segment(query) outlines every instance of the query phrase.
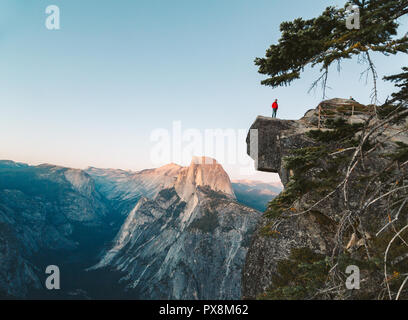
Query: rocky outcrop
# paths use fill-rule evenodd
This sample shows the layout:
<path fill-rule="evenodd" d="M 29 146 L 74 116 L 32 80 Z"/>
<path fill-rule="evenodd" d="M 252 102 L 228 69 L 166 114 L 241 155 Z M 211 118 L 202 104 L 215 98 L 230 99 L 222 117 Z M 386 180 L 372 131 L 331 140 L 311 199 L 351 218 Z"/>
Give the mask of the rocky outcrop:
<path fill-rule="evenodd" d="M 250 237 L 257 223 L 260 213 L 238 203 L 235 199 L 229 178 L 221 166 L 212 159 L 195 159 L 191 162 L 191 166 L 181 169 L 172 188 L 162 189 L 154 199 L 141 198 L 135 207 L 130 213 L 118 234 L 111 248 L 105 253 L 100 261 L 89 271 L 102 269 L 120 272 L 123 276 L 121 282 L 126 284 L 127 293 L 132 297 L 139 299 L 236 299 L 240 297 L 241 291 L 240 281 L 242 268 L 249 243 Z"/>
<path fill-rule="evenodd" d="M 379 261 L 383 261 L 385 249 L 395 233 L 387 228 L 378 233 L 387 222 L 394 219 L 396 231 L 408 223 L 406 206 L 392 210 L 381 195 L 386 194 L 397 185 L 404 185 L 408 179 L 404 161 L 408 160 L 406 124 L 406 112 L 402 111 L 401 116 L 392 118 L 396 111 L 391 107 L 381 109 L 379 119 L 373 116 L 373 107 L 361 105 L 350 100 L 334 99 L 322 102 L 320 106 L 320 127 L 318 131 L 319 117 L 319 108 L 308 111 L 302 119 L 295 121 L 258 117 L 250 128 L 258 131 L 258 154 L 254 152 L 253 132 L 247 136 L 248 152 L 258 163 L 257 168 L 261 171 L 278 173 L 285 187 L 284 191 L 270 203 L 257 228 L 247 255 L 243 275 L 243 299 L 353 299 L 357 298 L 380 299 L 385 296 L 384 267 Z M 403 249 L 407 234 L 403 233 L 405 240 L 393 242 L 393 253 L 388 253 L 398 262 L 387 266 L 394 274 L 390 295 L 394 298 L 403 281 L 398 275 L 407 271 L 408 261 Z M 347 261 L 360 267 L 365 283 L 361 290 L 347 290 L 345 285 Z M 400 204 L 408 197 L 403 187 L 393 194 L 394 200 Z"/>

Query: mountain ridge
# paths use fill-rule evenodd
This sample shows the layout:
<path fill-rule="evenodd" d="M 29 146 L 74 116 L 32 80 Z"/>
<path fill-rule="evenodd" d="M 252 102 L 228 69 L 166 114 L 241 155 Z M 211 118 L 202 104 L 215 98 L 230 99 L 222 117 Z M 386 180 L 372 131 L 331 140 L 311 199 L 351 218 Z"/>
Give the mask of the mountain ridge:
<path fill-rule="evenodd" d="M 230 179 L 221 166 L 208 158 L 195 158 L 187 168 L 172 163 L 159 168 L 144 170 L 138 173 L 112 169 L 108 170 L 89 167 L 86 171 L 48 164 L 33 166 L 0 160 L 0 259 L 5 262 L 0 267 L 0 293 L 1 297 L 62 298 L 73 296 L 80 298 L 130 297 L 135 298 L 172 298 L 181 297 L 192 299 L 239 298 L 241 271 L 250 238 L 260 214 L 257 210 L 241 204 L 236 200 Z M 44 269 L 49 264 L 64 266 L 64 289 L 53 293 L 43 289 Z M 155 264 L 141 274 L 150 261 L 163 261 L 160 265 Z M 168 276 L 178 270 L 184 270 L 175 278 Z M 167 281 L 168 289 L 161 288 L 158 284 Z M 13 278 L 13 286 L 1 279 Z M 115 288 L 107 291 L 101 291 L 101 286 Z M 209 273 L 214 273 L 212 282 L 208 282 Z M 150 247 L 150 252 L 140 252 L 145 247 Z M 142 259 L 134 265 L 136 256 Z M 139 264 L 147 263 L 142 270 Z M 183 281 L 188 289 L 183 290 Z M 17 268 L 11 261 L 17 261 Z M 197 280 L 203 285 L 197 287 Z M 192 281 L 194 274 L 198 279 Z M 105 280 L 99 283 L 102 276 Z"/>
<path fill-rule="evenodd" d="M 213 158 L 193 158 L 189 167 L 181 168 L 178 176 L 173 186 L 160 190 L 155 197 L 149 199 L 145 197 L 140 198 L 116 236 L 111 247 L 102 256 L 99 262 L 87 270 L 91 272 L 97 270 L 113 270 L 124 274 L 120 281 L 126 284 L 125 290 L 131 296 L 138 299 L 236 299 L 241 295 L 240 277 L 241 269 L 249 242 L 249 238 L 256 225 L 260 212 L 238 203 L 233 192 L 231 183 L 228 176 L 222 168 Z M 215 280 L 208 282 L 208 277 Z"/>

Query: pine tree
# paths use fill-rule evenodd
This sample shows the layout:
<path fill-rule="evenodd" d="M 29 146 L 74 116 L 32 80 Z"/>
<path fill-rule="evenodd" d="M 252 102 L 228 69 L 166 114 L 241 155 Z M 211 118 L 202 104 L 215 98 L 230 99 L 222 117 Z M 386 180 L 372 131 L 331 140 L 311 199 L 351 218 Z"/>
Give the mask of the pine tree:
<path fill-rule="evenodd" d="M 408 67 L 403 67 L 402 70 L 405 71 L 401 73 L 396 75 L 385 77 L 383 78 L 386 80 L 390 81 L 395 82 L 397 87 L 401 88 L 399 92 L 392 94 L 392 98 L 394 98 L 389 102 L 392 103 L 397 102 L 407 104 L 408 102 Z"/>
<path fill-rule="evenodd" d="M 367 69 L 362 73 L 371 73 L 373 80 L 373 91 L 372 95 L 373 103 L 377 102 L 377 82 L 378 76 L 371 56 L 371 52 L 378 52 L 387 55 L 394 55 L 398 53 L 408 53 L 408 34 L 398 38 L 397 33 L 399 25 L 398 19 L 408 13 L 408 0 L 352 0 L 347 2 L 343 8 L 329 7 L 318 17 L 308 20 L 300 18 L 290 22 L 283 22 L 280 27 L 281 37 L 277 43 L 270 46 L 264 58 L 256 58 L 255 63 L 259 68 L 259 73 L 270 76 L 261 82 L 262 85 L 276 87 L 289 85 L 295 80 L 300 78 L 306 66 L 320 66 L 321 76 L 312 85 L 311 89 L 322 83 L 324 98 L 326 92 L 329 69 L 335 62 L 339 71 L 343 60 L 358 56 L 360 60 L 367 63 Z M 349 29 L 346 22 L 352 18 L 351 6 L 358 8 L 360 16 L 360 29 Z"/>

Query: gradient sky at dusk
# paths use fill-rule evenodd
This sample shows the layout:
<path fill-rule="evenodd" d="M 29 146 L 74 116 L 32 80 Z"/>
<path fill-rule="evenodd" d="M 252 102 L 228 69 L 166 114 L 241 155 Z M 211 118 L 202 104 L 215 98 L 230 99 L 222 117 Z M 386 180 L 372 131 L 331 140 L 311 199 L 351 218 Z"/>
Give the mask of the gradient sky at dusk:
<path fill-rule="evenodd" d="M 0 8 L 0 159 L 9 159 L 33 164 L 48 163 L 80 168 L 91 166 L 138 170 L 156 166 L 149 157 L 152 144 L 149 136 L 157 128 L 172 129 L 173 121 L 181 121 L 182 129 L 247 129 L 258 115 L 269 115 L 271 102 L 275 97 L 280 99 L 279 117 L 285 119 L 297 119 L 321 101 L 321 91 L 308 94 L 309 85 L 318 77 L 318 70 L 307 70 L 302 79 L 287 88 L 271 89 L 260 85 L 261 76 L 252 62 L 256 56 L 263 56 L 268 46 L 279 38 L 279 23 L 299 17 L 310 18 L 319 14 L 328 5 L 342 5 L 345 1 L 312 0 L 123 0 L 111 1 L 89 0 L 39 0 L 33 1 L 1 0 Z M 351 61 L 344 64 L 340 76 L 334 69 L 329 80 L 329 97 L 354 97 L 362 103 L 369 103 L 371 87 L 358 77 L 364 67 Z M 379 77 L 398 72 L 403 64 L 407 65 L 407 56 L 385 57 L 375 56 Z M 53 3 L 61 9 L 61 30 L 51 31 L 45 28 L 45 8 Z M 275 180 L 275 175 L 261 173 L 251 176 L 241 176 L 237 166 L 225 165 L 232 178 Z M 382 101 L 394 90 L 392 84 L 381 82 L 379 88 Z M 401 32 L 408 32 L 408 19 L 404 18 Z"/>

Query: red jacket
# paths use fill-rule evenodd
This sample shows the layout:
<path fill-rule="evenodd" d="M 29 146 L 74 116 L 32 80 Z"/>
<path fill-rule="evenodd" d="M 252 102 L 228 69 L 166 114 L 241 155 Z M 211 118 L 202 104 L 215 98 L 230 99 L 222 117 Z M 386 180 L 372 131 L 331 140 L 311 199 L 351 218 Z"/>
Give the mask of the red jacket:
<path fill-rule="evenodd" d="M 275 102 L 272 104 L 272 108 L 274 109 L 278 109 L 278 104 L 279 103 Z"/>

